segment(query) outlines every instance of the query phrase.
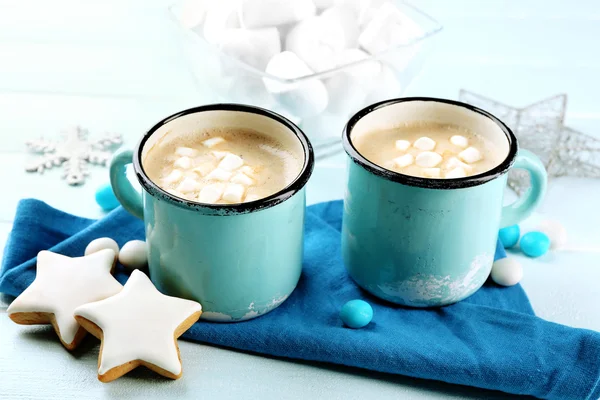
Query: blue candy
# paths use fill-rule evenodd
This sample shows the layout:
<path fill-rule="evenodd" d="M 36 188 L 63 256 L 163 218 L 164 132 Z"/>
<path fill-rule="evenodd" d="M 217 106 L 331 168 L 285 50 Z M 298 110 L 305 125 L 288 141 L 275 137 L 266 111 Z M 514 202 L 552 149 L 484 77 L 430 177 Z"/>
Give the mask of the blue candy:
<path fill-rule="evenodd" d="M 524 254 L 530 257 L 538 257 L 545 254 L 549 250 L 550 246 L 550 241 L 549 237 L 545 233 L 535 231 L 527 233 L 521 238 L 520 243 L 520 247 Z"/>
<path fill-rule="evenodd" d="M 505 248 L 509 248 L 515 246 L 519 240 L 520 234 L 520 229 L 519 225 L 512 225 L 499 230 L 499 238 Z"/>
<path fill-rule="evenodd" d="M 361 328 L 369 324 L 373 316 L 373 310 L 370 304 L 362 300 L 350 300 L 343 306 L 340 313 L 340 317 L 346 326 L 356 329 Z"/>
<path fill-rule="evenodd" d="M 104 211 L 108 211 L 112 210 L 120 205 L 120 204 L 115 195 L 110 184 L 106 184 L 99 187 L 96 191 L 95 195 L 95 199 L 97 203 Z"/>

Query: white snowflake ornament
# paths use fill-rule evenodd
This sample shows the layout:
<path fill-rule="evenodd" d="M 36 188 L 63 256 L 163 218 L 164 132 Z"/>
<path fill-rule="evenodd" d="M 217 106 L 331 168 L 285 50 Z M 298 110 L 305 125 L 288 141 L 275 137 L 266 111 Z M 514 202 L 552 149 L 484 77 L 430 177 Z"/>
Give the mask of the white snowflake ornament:
<path fill-rule="evenodd" d="M 41 138 L 29 141 L 25 144 L 31 152 L 39 154 L 39 158 L 24 167 L 27 172 L 37 172 L 41 174 L 46 170 L 62 165 L 64 170 L 63 177 L 69 185 L 77 185 L 85 183 L 85 177 L 89 175 L 88 168 L 89 164 L 106 166 L 112 154 L 122 143 L 122 135 L 114 133 L 106 133 L 101 137 L 95 140 L 88 140 L 89 132 L 85 129 L 77 126 L 67 131 L 62 137 L 60 141 L 54 141 Z"/>

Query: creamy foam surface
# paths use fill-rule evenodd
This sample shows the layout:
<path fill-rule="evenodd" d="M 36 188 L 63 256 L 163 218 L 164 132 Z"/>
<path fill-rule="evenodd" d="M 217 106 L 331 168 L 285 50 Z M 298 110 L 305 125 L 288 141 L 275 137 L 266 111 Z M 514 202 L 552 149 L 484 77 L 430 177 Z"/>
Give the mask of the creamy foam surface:
<path fill-rule="evenodd" d="M 300 156 L 287 149 L 276 139 L 251 129 L 231 128 L 211 128 L 194 132 L 180 133 L 170 132 L 163 136 L 147 151 L 143 160 L 143 167 L 149 178 L 159 186 L 175 196 L 202 203 L 225 204 L 232 204 L 257 200 L 278 192 L 294 181 L 302 169 L 303 161 Z"/>
<path fill-rule="evenodd" d="M 455 125 L 433 122 L 411 122 L 392 129 L 369 131 L 352 138 L 353 143 L 358 152 L 370 161 L 389 170 L 407 175 L 426 178 L 449 179 L 475 175 L 488 171 L 501 163 L 505 157 L 504 150 L 496 149 L 493 143 L 480 134 Z M 428 138 L 435 142 L 433 148 L 428 147 L 429 141 L 421 139 Z M 470 158 L 477 151 L 479 157 Z M 467 139 L 465 141 L 456 137 Z"/>

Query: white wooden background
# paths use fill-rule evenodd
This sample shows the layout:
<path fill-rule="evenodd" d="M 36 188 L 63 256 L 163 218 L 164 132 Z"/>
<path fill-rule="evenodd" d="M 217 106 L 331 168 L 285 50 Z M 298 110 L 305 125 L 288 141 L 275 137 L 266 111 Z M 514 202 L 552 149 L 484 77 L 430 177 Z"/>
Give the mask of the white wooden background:
<path fill-rule="evenodd" d="M 194 79 L 180 48 L 179 33 L 167 17 L 168 0 L 55 0 L 0 0 L 0 181 L 6 185 L 0 196 L 0 243 L 5 243 L 19 198 L 36 197 L 69 212 L 91 218 L 103 215 L 93 201 L 94 188 L 108 180 L 106 170 L 92 168 L 92 178 L 84 187 L 68 188 L 59 180 L 59 170 L 41 176 L 23 173 L 22 165 L 31 157 L 24 152 L 24 140 L 42 135 L 55 135 L 61 128 L 78 123 L 97 133 L 108 130 L 123 132 L 129 146 L 153 123 L 179 109 L 208 102 L 214 98 L 203 82 Z M 596 42 L 600 34 L 600 5 L 597 1 L 535 0 L 413 0 L 415 4 L 440 20 L 446 27 L 437 42 L 437 46 L 419 78 L 408 88 L 407 94 L 457 98 L 459 89 L 468 89 L 518 107 L 558 93 L 569 93 L 567 125 L 600 137 L 600 112 L 597 99 L 600 88 L 600 53 Z M 147 373 L 137 372 L 110 384 L 100 384 L 95 377 L 97 345 L 93 340 L 72 355 L 63 350 L 48 328 L 22 328 L 11 323 L 6 315 L 6 303 L 0 303 L 0 399 L 151 398 L 345 398 L 395 398 L 413 399 L 504 398 L 502 394 L 351 369 L 274 359 L 190 343 L 180 343 L 185 372 L 183 379 L 172 383 Z M 539 316 L 561 323 L 600 330 L 597 294 L 600 275 L 596 251 L 554 253 L 533 261 L 519 256 L 526 268 L 523 283 Z M 566 178 L 553 181 L 539 215 L 560 219 L 568 228 L 572 244 L 593 249 L 600 241 L 598 202 L 600 198 L 600 181 Z M 343 156 L 321 161 L 308 188 L 310 203 L 341 197 L 343 190 Z"/>

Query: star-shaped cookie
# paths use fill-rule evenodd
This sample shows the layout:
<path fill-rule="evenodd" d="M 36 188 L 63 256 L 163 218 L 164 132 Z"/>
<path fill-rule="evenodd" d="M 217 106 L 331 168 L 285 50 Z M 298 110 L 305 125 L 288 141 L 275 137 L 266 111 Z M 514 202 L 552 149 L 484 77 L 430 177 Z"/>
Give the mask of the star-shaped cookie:
<path fill-rule="evenodd" d="M 87 332 L 78 324 L 73 315 L 75 309 L 84 304 L 104 299 L 121 291 L 122 285 L 110 274 L 115 264 L 115 255 L 113 250 L 105 249 L 87 256 L 74 258 L 47 251 L 41 251 L 37 257 L 36 277 L 30 286 L 10 304 L 7 310 L 8 315 L 14 322 L 25 325 L 42 324 L 52 324 L 63 345 L 70 350 L 75 349 Z"/>
<path fill-rule="evenodd" d="M 202 308 L 199 303 L 165 295 L 159 292 L 145 274 L 135 269 L 121 292 L 110 298 L 80 306 L 75 311 L 75 318 L 84 328 L 102 341 L 99 357 L 98 379 L 103 382 L 109 382 L 142 365 L 166 377 L 177 379 L 183 374 L 177 339 L 200 318 Z"/>

